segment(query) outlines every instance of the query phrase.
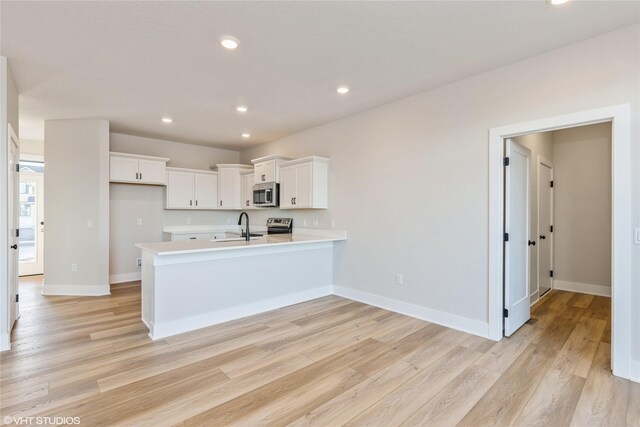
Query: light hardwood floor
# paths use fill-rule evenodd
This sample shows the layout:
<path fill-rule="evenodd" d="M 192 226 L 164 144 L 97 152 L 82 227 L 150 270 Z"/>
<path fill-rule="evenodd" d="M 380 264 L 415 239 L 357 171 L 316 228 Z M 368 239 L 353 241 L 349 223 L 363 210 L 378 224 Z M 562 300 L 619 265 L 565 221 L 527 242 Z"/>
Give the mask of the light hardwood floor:
<path fill-rule="evenodd" d="M 356 302 L 332 296 L 154 342 L 149 339 L 140 318 L 140 283 L 115 285 L 108 297 L 46 297 L 39 294 L 39 278 L 21 280 L 22 316 L 13 332 L 13 349 L 0 355 L 0 407 L 2 416 L 57 416 L 80 417 L 81 425 L 211 425 L 418 426 L 540 425 L 545 426 L 640 426 L 640 385 L 611 376 L 610 367 L 610 299 L 555 290 L 534 307 L 532 319 L 512 337 L 498 343 Z"/>

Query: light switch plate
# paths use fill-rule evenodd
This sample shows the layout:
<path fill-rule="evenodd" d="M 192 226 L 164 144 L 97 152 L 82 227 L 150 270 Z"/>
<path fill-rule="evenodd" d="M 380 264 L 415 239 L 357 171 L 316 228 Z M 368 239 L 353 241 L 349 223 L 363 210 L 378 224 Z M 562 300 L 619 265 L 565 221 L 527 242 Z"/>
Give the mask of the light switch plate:
<path fill-rule="evenodd" d="M 640 228 L 635 228 L 634 231 L 634 244 L 640 245 Z"/>

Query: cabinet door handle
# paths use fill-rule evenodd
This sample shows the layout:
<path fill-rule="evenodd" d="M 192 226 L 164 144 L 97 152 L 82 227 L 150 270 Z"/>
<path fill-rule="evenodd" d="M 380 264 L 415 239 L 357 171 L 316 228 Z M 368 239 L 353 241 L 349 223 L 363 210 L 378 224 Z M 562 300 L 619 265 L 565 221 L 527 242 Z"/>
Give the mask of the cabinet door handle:
<path fill-rule="evenodd" d="M 262 181 L 265 181 L 266 179 L 266 177 L 264 173 L 262 176 Z"/>
<path fill-rule="evenodd" d="M 195 206 L 198 206 L 198 202 L 199 201 L 195 200 Z"/>
<path fill-rule="evenodd" d="M 139 174 L 139 179 L 142 180 L 142 173 Z"/>
<path fill-rule="evenodd" d="M 194 205 L 192 204 L 192 200 L 190 200 L 190 206 Z"/>
<path fill-rule="evenodd" d="M 140 179 L 139 178 L 139 174 L 140 173 L 136 172 L 136 180 Z"/>
<path fill-rule="evenodd" d="M 16 250 L 18 249 L 18 245 L 16 244 L 12 245 L 11 244 L 10 248 Z"/>
<path fill-rule="evenodd" d="M 250 203 L 248 199 L 246 202 L 246 206 L 249 206 Z"/>
<path fill-rule="evenodd" d="M 220 203 L 219 203 L 222 208 L 223 203 L 221 199 Z"/>

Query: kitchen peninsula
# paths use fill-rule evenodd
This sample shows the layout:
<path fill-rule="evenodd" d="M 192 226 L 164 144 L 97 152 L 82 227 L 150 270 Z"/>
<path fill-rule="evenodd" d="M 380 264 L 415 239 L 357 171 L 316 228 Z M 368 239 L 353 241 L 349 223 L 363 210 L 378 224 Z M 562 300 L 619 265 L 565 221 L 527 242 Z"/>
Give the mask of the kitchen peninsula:
<path fill-rule="evenodd" d="M 142 319 L 149 329 L 149 336 L 154 340 L 305 301 L 331 294 L 334 246 L 347 239 L 345 232 L 312 230 L 285 234 L 266 235 L 248 240 L 192 240 L 136 244 L 142 251 Z"/>

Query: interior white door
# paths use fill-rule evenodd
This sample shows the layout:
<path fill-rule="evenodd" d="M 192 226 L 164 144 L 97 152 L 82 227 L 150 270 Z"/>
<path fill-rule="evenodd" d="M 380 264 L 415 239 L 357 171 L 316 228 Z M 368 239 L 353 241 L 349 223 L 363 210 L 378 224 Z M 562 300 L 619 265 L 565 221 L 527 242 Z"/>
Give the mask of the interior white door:
<path fill-rule="evenodd" d="M 505 166 L 505 213 L 504 230 L 505 234 L 504 249 L 504 286 L 505 304 L 504 332 L 505 336 L 510 336 L 530 318 L 529 283 L 529 248 L 536 243 L 529 239 L 530 203 L 529 187 L 530 183 L 530 150 L 509 139 L 505 143 L 505 154 L 509 161 L 508 166 Z"/>
<path fill-rule="evenodd" d="M 553 279 L 551 273 L 553 269 L 553 234 L 552 230 L 553 220 L 553 167 L 551 163 L 540 160 L 538 170 L 538 265 L 538 283 L 539 295 L 542 296 L 552 288 L 552 283 Z"/>
<path fill-rule="evenodd" d="M 17 165 L 19 161 L 19 141 L 13 130 L 9 130 L 9 155 L 8 164 L 9 168 L 8 187 L 8 213 L 9 241 L 10 249 L 8 253 L 8 266 L 9 316 L 8 323 L 10 332 L 19 315 L 19 310 L 18 295 L 19 291 L 18 272 L 18 258 L 19 237 L 17 236 L 19 227 L 19 173 L 17 170 Z"/>
<path fill-rule="evenodd" d="M 43 206 L 44 180 L 43 173 L 20 172 L 19 196 L 20 200 L 19 215 L 19 226 L 20 230 L 19 243 L 19 276 L 43 274 L 43 258 L 44 224 Z"/>

